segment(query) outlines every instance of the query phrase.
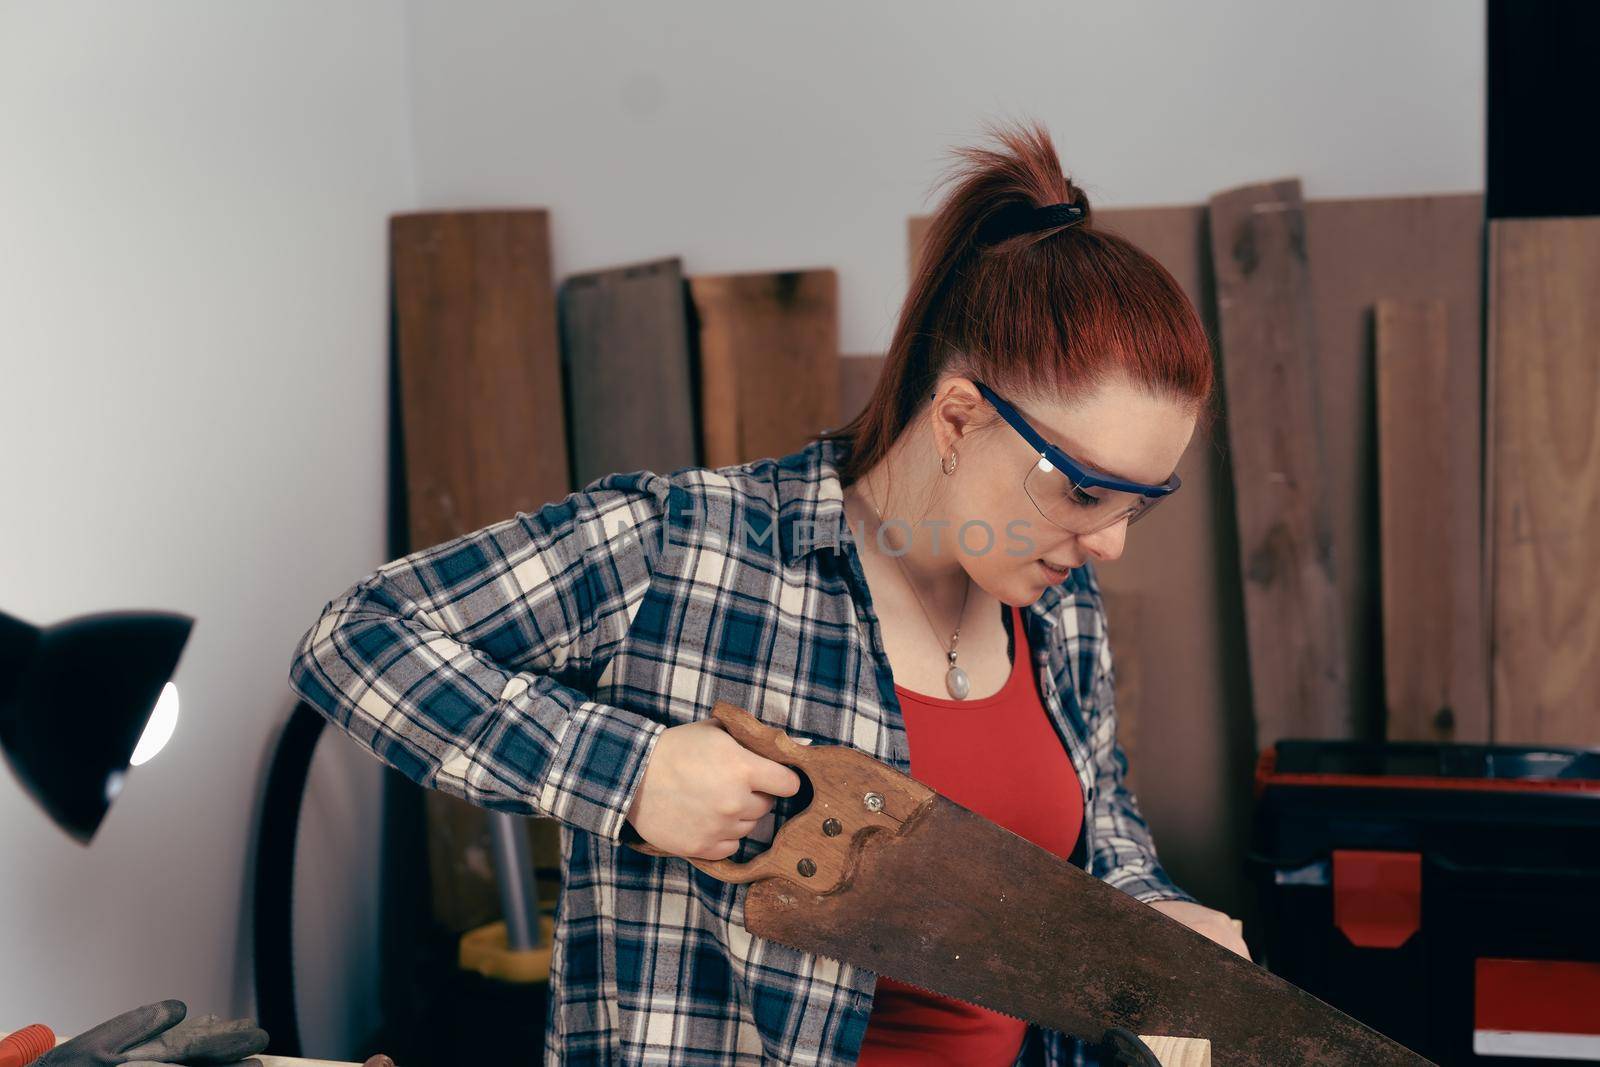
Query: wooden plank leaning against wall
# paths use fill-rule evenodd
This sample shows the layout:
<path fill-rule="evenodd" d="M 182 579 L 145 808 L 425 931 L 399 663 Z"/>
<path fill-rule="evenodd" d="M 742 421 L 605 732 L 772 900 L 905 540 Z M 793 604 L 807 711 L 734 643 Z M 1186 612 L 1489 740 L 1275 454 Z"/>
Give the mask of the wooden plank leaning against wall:
<path fill-rule="evenodd" d="M 1387 737 L 1392 740 L 1450 739 L 1455 726 L 1457 663 L 1466 657 L 1481 671 L 1482 647 L 1456 649 L 1454 640 L 1457 616 L 1455 570 L 1466 562 L 1459 543 L 1463 530 L 1451 521 L 1450 448 L 1452 405 L 1447 304 L 1441 300 L 1380 300 L 1375 313 L 1375 369 L 1377 384 L 1382 593 L 1386 702 L 1389 711 Z"/>
<path fill-rule="evenodd" d="M 570 486 L 546 211 L 539 210 L 405 214 L 391 219 L 390 238 L 395 298 L 410 548 L 427 548 L 562 498 Z M 434 919 L 457 935 L 501 915 L 484 810 L 433 789 L 425 792 Z M 547 865 L 555 839 L 553 823 L 528 820 L 538 864 Z"/>
<path fill-rule="evenodd" d="M 1594 593 L 1600 574 L 1600 218 L 1499 219 L 1490 223 L 1488 360 L 1490 389 L 1489 456 L 1494 712 L 1496 742 L 1582 746 L 1600 745 L 1600 600 Z"/>
<path fill-rule="evenodd" d="M 1355 735 L 1335 578 L 1336 567 L 1317 375 L 1317 356 L 1304 208 L 1297 179 L 1235 189 L 1212 198 L 1209 211 L 1212 258 L 1216 273 L 1223 379 L 1239 535 L 1257 748 L 1291 737 L 1340 738 Z"/>

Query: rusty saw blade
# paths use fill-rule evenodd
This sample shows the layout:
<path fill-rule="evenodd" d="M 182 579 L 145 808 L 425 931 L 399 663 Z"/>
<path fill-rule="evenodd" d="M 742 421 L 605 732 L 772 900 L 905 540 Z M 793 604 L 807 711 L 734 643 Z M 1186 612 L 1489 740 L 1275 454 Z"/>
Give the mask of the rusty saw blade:
<path fill-rule="evenodd" d="M 1096 1043 L 1114 1026 L 1137 1033 L 1210 1039 L 1216 1064 L 1243 1067 L 1424 1065 L 1430 1062 L 1297 987 L 1062 859 L 852 747 L 803 745 L 731 704 L 719 701 L 712 714 L 745 748 L 802 772 L 811 785 L 812 801 L 780 827 L 770 848 L 747 862 L 689 860 L 719 880 L 748 885 L 743 922 L 751 933 Z M 667 855 L 650 845 L 634 843 L 639 851 Z"/>

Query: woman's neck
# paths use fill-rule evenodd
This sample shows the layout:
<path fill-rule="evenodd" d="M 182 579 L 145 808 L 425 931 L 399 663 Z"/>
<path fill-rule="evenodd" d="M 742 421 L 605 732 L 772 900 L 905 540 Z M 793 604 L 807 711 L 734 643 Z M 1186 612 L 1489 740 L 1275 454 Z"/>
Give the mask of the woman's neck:
<path fill-rule="evenodd" d="M 941 604 L 947 617 L 957 610 L 969 591 L 970 579 L 959 558 L 958 524 L 946 517 L 940 507 L 937 463 L 925 443 L 902 439 L 887 456 L 844 490 L 846 514 L 858 550 L 881 558 L 910 582 L 932 611 Z M 921 456 L 923 462 L 914 462 L 913 450 Z M 973 588 L 970 592 L 975 600 L 980 592 Z"/>

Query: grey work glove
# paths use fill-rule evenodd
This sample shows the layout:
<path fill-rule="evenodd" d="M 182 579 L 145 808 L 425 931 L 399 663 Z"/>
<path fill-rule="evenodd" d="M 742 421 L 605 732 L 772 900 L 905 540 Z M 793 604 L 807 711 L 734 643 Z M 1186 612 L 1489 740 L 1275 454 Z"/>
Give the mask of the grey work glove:
<path fill-rule="evenodd" d="M 34 1062 L 34 1067 L 183 1067 L 187 1065 L 260 1065 L 260 1061 L 247 1058 L 266 1049 L 269 1036 L 249 1020 L 224 1021 L 211 1014 L 186 1022 L 187 1006 L 180 1000 L 168 1000 L 129 1011 L 95 1027 L 52 1050 Z"/>

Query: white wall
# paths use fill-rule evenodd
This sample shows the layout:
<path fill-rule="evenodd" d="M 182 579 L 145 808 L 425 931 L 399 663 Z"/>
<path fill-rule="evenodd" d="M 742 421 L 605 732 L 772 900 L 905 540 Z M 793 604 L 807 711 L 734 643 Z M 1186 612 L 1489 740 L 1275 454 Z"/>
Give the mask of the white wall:
<path fill-rule="evenodd" d="M 38 622 L 109 608 L 143 606 L 189 612 L 198 622 L 177 674 L 185 712 L 168 751 L 136 772 L 88 851 L 59 834 L 0 770 L 0 1030 L 36 1020 L 73 1032 L 150 999 L 183 997 L 194 1012 L 251 1013 L 247 856 L 268 743 L 293 703 L 285 680 L 294 642 L 331 595 L 382 561 L 385 532 L 385 216 L 412 204 L 403 11 L 393 3 L 50 2 L 0 4 L 0 456 L 0 608 Z M 350 745 L 323 745 L 309 796 L 301 855 L 300 970 L 307 1046 L 336 1055 L 373 1022 L 378 766 Z"/>
<path fill-rule="evenodd" d="M 122 605 L 182 609 L 200 620 L 179 672 L 186 716 L 167 754 L 134 774 L 91 851 L 67 842 L 31 808 L 7 773 L 0 782 L 0 1027 L 38 1019 L 76 1030 L 149 998 L 184 996 L 197 1011 L 250 1012 L 246 853 L 267 744 L 292 703 L 284 680 L 292 645 L 328 598 L 381 562 L 384 548 L 384 218 L 412 206 L 544 205 L 552 208 L 556 274 L 675 253 L 695 272 L 829 265 L 840 269 L 845 350 L 881 351 L 905 283 L 905 216 L 926 210 L 948 146 L 970 140 L 983 117 L 1032 116 L 1047 122 L 1070 169 L 1100 205 L 1196 201 L 1229 184 L 1294 173 L 1322 198 L 1482 188 L 1483 4 L 1476 2 L 1015 2 L 608 3 L 430 0 L 87 3 L 0 1 L 0 578 L 0 607 L 39 622 Z M 372 1019 L 377 770 L 353 744 L 323 744 L 309 798 L 299 882 L 302 1006 L 310 1050 L 343 1056 Z"/>
<path fill-rule="evenodd" d="M 534 204 L 550 206 L 557 274 L 678 253 L 691 273 L 833 264 L 840 271 L 842 344 L 846 353 L 882 352 L 905 288 L 906 215 L 927 211 L 947 147 L 972 140 L 983 117 L 1030 116 L 1045 121 L 1068 168 L 1099 205 L 1196 202 L 1232 184 L 1298 173 L 1309 196 L 1363 196 L 1481 189 L 1483 181 L 1484 5 L 1476 0 L 1289 2 L 1278 0 L 867 0 L 820 0 L 783 4 L 712 0 L 689 3 L 596 3 L 577 0 L 411 0 L 418 194 L 423 206 Z"/>

